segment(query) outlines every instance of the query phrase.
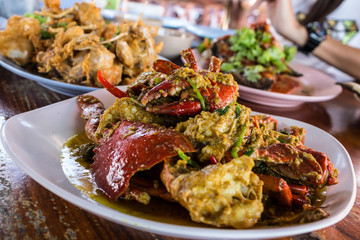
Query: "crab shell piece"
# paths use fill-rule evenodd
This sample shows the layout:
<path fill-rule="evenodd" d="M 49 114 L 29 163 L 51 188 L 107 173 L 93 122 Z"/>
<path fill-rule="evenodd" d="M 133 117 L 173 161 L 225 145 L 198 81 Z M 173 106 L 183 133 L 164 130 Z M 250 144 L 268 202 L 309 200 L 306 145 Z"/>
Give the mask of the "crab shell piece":
<path fill-rule="evenodd" d="M 338 183 L 337 176 L 338 174 L 330 160 L 325 154 L 303 146 L 296 147 L 283 143 L 278 143 L 269 146 L 265 149 L 259 149 L 258 151 L 259 155 L 270 168 L 284 177 L 292 179 L 299 182 L 321 188 L 324 186 Z"/>
<path fill-rule="evenodd" d="M 148 107 L 147 106 L 147 111 L 159 114 L 188 116 L 197 114 L 204 110 L 205 101 L 207 104 L 206 110 L 213 111 L 219 108 L 222 108 L 235 101 L 238 93 L 238 84 L 233 80 L 232 75 L 228 74 L 231 79 L 228 83 L 219 82 L 215 81 L 219 75 L 221 60 L 215 57 L 212 57 L 208 71 L 197 71 L 197 65 L 195 57 L 191 49 L 187 49 L 180 52 L 189 67 L 190 71 L 186 71 L 175 64 L 164 60 L 157 60 L 153 65 L 153 69 L 169 76 L 169 78 L 151 89 L 142 96 L 140 100 L 144 106 L 153 100 L 162 97 L 174 95 L 180 91 L 193 91 L 193 84 L 190 83 L 191 79 L 200 76 L 210 83 L 208 87 L 201 87 L 197 89 L 203 99 L 204 103 L 201 103 L 200 96 L 190 99 L 182 97 L 190 94 L 182 94 L 179 101 Z"/>
<path fill-rule="evenodd" d="M 94 150 L 95 154 L 93 158 L 94 161 L 91 167 L 91 171 L 97 185 L 107 196 L 110 200 L 115 200 L 126 190 L 129 185 L 130 178 L 138 171 L 150 169 L 150 168 L 166 159 L 177 155 L 180 148 L 184 153 L 194 151 L 192 144 L 180 133 L 155 125 L 138 122 L 134 122 L 122 120 L 115 127 L 112 134 L 108 137 L 100 139 L 98 147 Z"/>
<path fill-rule="evenodd" d="M 220 70 L 221 60 L 215 57 L 212 58 L 208 71 L 198 71 L 196 60 L 192 50 L 189 48 L 180 52 L 186 62 L 185 66 L 188 66 L 192 73 L 184 71 L 180 79 L 177 78 L 173 79 L 176 75 L 176 71 L 183 69 L 179 66 L 171 62 L 160 59 L 156 60 L 153 64 L 154 71 L 169 78 L 164 80 L 159 84 L 150 88 L 141 84 L 131 86 L 130 90 L 133 97 L 137 97 L 140 102 L 146 107 L 146 111 L 158 114 L 180 116 L 190 116 L 198 114 L 203 110 L 208 110 L 212 111 L 226 106 L 235 101 L 238 95 L 238 85 L 234 80 L 231 74 L 227 75 L 232 77 L 226 84 L 216 81 Z M 129 94 L 120 90 L 108 82 L 99 71 L 98 74 L 98 79 L 108 91 L 118 98 L 129 96 Z M 146 105 L 156 98 L 171 96 L 184 90 L 185 94 L 181 94 L 179 101 L 153 106 Z M 198 88 L 195 83 L 190 83 L 190 78 L 195 76 L 200 76 L 210 83 L 207 87 Z M 197 98 L 188 99 L 190 95 L 188 91 L 192 91 L 196 92 Z M 205 102 L 209 105 L 205 108 Z"/>

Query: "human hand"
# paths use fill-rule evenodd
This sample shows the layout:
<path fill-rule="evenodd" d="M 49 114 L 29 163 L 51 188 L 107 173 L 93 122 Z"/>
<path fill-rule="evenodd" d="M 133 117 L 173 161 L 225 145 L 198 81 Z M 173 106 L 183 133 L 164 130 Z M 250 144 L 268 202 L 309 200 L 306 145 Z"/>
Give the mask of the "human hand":
<path fill-rule="evenodd" d="M 276 29 L 277 32 L 286 38 L 293 42 L 299 46 L 303 46 L 306 42 L 308 38 L 306 28 L 300 24 L 297 20 L 292 7 L 291 0 L 257 0 L 252 7 L 252 10 L 256 8 L 263 2 L 267 2 L 267 9 L 268 17 L 270 18 L 272 26 Z"/>

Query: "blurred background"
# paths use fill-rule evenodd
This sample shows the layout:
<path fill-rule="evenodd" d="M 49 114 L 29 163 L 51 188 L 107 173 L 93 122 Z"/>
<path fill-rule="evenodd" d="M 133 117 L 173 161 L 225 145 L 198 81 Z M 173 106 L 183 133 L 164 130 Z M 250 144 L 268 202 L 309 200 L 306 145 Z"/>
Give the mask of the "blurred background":
<path fill-rule="evenodd" d="M 103 9 L 105 17 L 112 18 L 126 17 L 131 19 L 131 15 L 138 15 L 142 13 L 144 17 L 156 19 L 164 19 L 166 27 L 172 27 L 176 28 L 181 27 L 187 24 L 223 29 L 223 30 L 239 28 L 251 22 L 266 19 L 266 9 L 260 6 L 252 13 L 248 15 L 247 10 L 254 4 L 256 0 L 199 0 L 195 1 L 185 0 L 181 1 L 173 0 L 134 0 L 130 1 L 126 0 L 61 0 L 61 8 L 67 8 L 73 6 L 75 2 L 93 2 L 99 7 Z M 7 18 L 15 14 L 19 15 L 41 9 L 43 5 L 42 0 L 0 0 L 0 16 Z"/>

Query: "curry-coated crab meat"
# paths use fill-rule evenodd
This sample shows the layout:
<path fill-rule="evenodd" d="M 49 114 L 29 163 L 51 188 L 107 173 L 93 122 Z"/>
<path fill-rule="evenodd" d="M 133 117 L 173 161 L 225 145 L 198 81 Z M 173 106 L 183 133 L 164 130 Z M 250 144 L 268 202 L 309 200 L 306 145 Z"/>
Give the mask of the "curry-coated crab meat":
<path fill-rule="evenodd" d="M 233 102 L 235 102 L 238 96 L 238 86 L 231 74 L 225 74 L 219 73 L 221 61 L 214 57 L 210 65 L 209 70 L 198 70 L 195 57 L 191 49 L 187 49 L 180 52 L 186 62 L 185 66 L 181 67 L 171 62 L 160 59 L 154 62 L 153 66 L 154 72 L 162 75 L 154 75 L 155 79 L 150 82 L 159 82 L 154 86 L 151 87 L 142 85 L 134 85 L 129 88 L 128 92 L 123 92 L 108 83 L 106 79 L 102 76 L 101 72 L 98 72 L 98 78 L 109 91 L 114 95 L 120 98 L 131 95 L 139 100 L 145 106 L 147 111 L 158 114 L 171 115 L 177 115 L 188 116 L 195 115 L 203 111 L 213 111 L 226 106 Z"/>

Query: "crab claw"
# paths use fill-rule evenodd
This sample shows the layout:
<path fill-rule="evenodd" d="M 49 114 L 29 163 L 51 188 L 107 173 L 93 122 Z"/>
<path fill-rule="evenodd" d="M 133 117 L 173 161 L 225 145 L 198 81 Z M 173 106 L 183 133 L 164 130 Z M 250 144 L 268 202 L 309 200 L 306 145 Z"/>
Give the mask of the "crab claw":
<path fill-rule="evenodd" d="M 91 166 L 91 171 L 98 187 L 112 200 L 116 200 L 128 188 L 130 179 L 136 172 L 149 169 L 166 159 L 178 155 L 179 149 L 185 152 L 193 152 L 194 148 L 187 138 L 179 132 L 155 125 L 139 122 L 134 122 L 123 120 L 114 126 L 113 130 L 110 136 L 99 139 L 99 146 L 94 149 L 95 154 L 93 158 L 94 161 Z"/>
<path fill-rule="evenodd" d="M 99 80 L 104 87 L 105 88 L 112 94 L 116 97 L 118 98 L 129 97 L 128 93 L 122 91 L 115 86 L 108 82 L 102 74 L 100 68 L 97 73 L 97 76 Z"/>

